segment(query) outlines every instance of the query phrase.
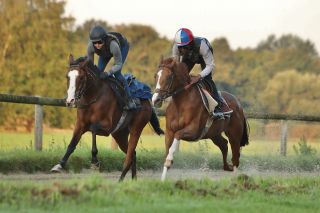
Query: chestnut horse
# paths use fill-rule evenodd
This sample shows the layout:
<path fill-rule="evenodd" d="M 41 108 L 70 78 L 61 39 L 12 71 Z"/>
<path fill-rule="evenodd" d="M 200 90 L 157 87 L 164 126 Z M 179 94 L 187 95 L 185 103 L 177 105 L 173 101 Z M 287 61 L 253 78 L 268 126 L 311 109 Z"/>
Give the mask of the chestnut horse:
<path fill-rule="evenodd" d="M 196 85 L 190 85 L 191 79 L 186 64 L 178 62 L 171 57 L 161 61 L 156 77 L 157 81 L 156 89 L 152 99 L 153 104 L 157 107 L 162 106 L 162 101 L 168 97 L 173 96 L 166 110 L 166 127 L 165 136 L 166 158 L 162 178 L 164 181 L 167 170 L 171 167 L 173 160 L 173 155 L 179 145 L 180 140 L 192 141 L 196 141 L 200 139 L 211 139 L 221 150 L 223 158 L 224 170 L 231 171 L 239 166 L 240 151 L 240 147 L 248 144 L 248 131 L 246 119 L 244 115 L 243 109 L 238 100 L 232 94 L 225 92 L 221 92 L 222 96 L 233 111 L 231 115 L 227 116 L 221 120 L 213 120 L 208 126 L 209 114 L 204 105 L 198 89 Z M 232 166 L 227 163 L 228 141 L 222 135 L 223 131 L 228 138 L 232 151 Z"/>
<path fill-rule="evenodd" d="M 60 162 L 52 168 L 51 172 L 58 172 L 64 168 L 69 157 L 76 147 L 82 135 L 87 131 L 91 131 L 93 136 L 93 161 L 97 160 L 96 157 L 97 151 L 95 141 L 96 135 L 107 136 L 111 134 L 121 149 L 126 155 L 121 176 L 119 181 L 123 180 L 130 167 L 132 171 L 132 178 L 136 178 L 136 154 L 135 150 L 137 145 L 138 140 L 144 127 L 150 122 L 154 130 L 159 134 L 163 133 L 159 126 L 159 122 L 153 109 L 150 100 L 141 100 L 141 107 L 133 111 L 124 111 L 117 100 L 115 92 L 111 87 L 110 81 L 113 79 L 101 80 L 99 77 L 99 70 L 92 62 L 83 57 L 74 61 L 73 57 L 71 54 L 69 59 L 70 67 L 68 73 L 68 96 L 66 100 L 67 105 L 72 106 L 77 106 L 77 118 L 72 138 L 64 156 Z M 127 140 L 130 134 L 129 141 Z"/>

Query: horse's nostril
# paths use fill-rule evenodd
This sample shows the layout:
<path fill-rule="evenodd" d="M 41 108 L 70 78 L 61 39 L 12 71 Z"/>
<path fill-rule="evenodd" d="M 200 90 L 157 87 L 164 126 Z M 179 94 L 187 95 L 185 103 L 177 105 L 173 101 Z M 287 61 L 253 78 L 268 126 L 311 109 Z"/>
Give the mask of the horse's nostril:
<path fill-rule="evenodd" d="M 75 100 L 73 99 L 72 98 L 69 102 L 67 99 L 66 104 L 66 106 L 72 106 L 72 103 L 73 105 Z"/>

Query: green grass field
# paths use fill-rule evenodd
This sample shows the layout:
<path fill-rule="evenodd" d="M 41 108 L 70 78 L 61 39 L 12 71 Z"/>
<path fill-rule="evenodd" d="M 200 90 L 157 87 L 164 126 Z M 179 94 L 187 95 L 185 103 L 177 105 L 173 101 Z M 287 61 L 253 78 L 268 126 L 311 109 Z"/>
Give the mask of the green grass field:
<path fill-rule="evenodd" d="M 275 177 L 261 178 L 242 175 L 232 178 L 228 177 L 217 180 L 207 179 L 192 179 L 170 180 L 163 183 L 153 179 L 140 178 L 136 181 L 131 181 L 128 173 L 124 183 L 117 183 L 113 180 L 103 178 L 102 174 L 93 174 L 84 178 L 71 180 L 60 179 L 40 180 L 21 180 L 0 179 L 0 213 L 21 212 L 27 213 L 48 212 L 145 212 L 242 212 L 248 213 L 253 212 L 319 212 L 320 206 L 320 178 L 316 176 L 306 177 Z M 43 144 L 44 152 L 35 152 L 33 146 L 33 133 L 20 133 L 0 132 L 0 173 L 10 178 L 10 173 L 47 173 L 53 165 L 60 160 L 72 136 L 72 130 L 51 130 L 44 133 Z M 253 169 L 259 171 L 299 172 L 317 174 L 320 170 L 320 143 L 317 139 L 306 142 L 317 152 L 311 155 L 296 155 L 292 147 L 298 144 L 300 138 L 288 138 L 288 156 L 284 157 L 279 154 L 280 144 L 278 139 L 272 139 L 260 138 L 254 133 L 250 144 L 242 149 L 241 161 L 239 171 L 245 173 Z M 180 152 L 175 155 L 174 168 L 191 169 L 198 169 L 204 166 L 212 170 L 222 170 L 222 161 L 219 149 L 208 140 L 203 140 L 196 143 L 181 142 Z M 137 162 L 138 174 L 143 170 L 158 170 L 162 168 L 164 155 L 164 137 L 153 135 L 147 131 L 141 136 L 137 150 Z M 104 172 L 115 171 L 121 171 L 124 154 L 119 151 L 111 151 L 111 137 L 98 137 L 99 159 L 102 166 L 100 170 Z M 67 165 L 70 175 L 89 168 L 90 164 L 91 135 L 87 133 L 82 138 L 78 147 L 72 155 Z"/>
<path fill-rule="evenodd" d="M 34 148 L 33 141 L 34 143 L 34 137 L 33 133 L 16 133 L 0 132 L 0 150 L 3 151 L 24 150 L 33 150 Z M 280 140 L 269 140 L 252 138 L 249 145 L 244 147 L 242 150 L 242 154 L 247 155 L 256 155 L 260 154 L 265 155 L 269 154 L 276 155 L 280 153 Z M 72 134 L 72 130 L 63 130 L 59 131 L 45 131 L 43 138 L 43 150 L 53 150 L 59 148 L 65 149 L 71 140 Z M 140 139 L 138 145 L 138 150 L 164 150 L 164 136 L 161 137 L 154 134 L 143 134 Z M 192 143 L 184 141 L 180 142 L 180 150 L 183 152 L 197 152 L 204 149 L 214 153 L 220 153 L 220 150 L 209 140 L 200 140 L 202 141 Z M 97 141 L 98 149 L 102 150 L 111 148 L 111 137 L 106 137 L 98 136 Z M 77 148 L 91 148 L 91 134 L 86 132 L 83 136 Z M 288 141 L 287 151 L 288 155 L 294 155 L 293 145 L 294 147 L 299 141 L 298 137 L 293 139 L 289 138 Z M 312 148 L 316 149 L 319 154 L 320 152 L 320 142 L 318 141 L 307 142 Z"/>
<path fill-rule="evenodd" d="M 315 177 L 305 178 L 252 178 L 245 175 L 215 181 L 207 179 L 195 180 L 190 179 L 164 182 L 144 179 L 136 181 L 127 181 L 119 183 L 103 179 L 100 175 L 78 180 L 30 181 L 23 181 L 8 180 L 0 182 L 0 212 L 23 212 L 27 213 L 48 212 L 75 212 L 79 213 L 98 212 L 199 212 L 235 212 L 240 213 L 263 212 L 319 212 L 320 206 L 320 179 Z"/>

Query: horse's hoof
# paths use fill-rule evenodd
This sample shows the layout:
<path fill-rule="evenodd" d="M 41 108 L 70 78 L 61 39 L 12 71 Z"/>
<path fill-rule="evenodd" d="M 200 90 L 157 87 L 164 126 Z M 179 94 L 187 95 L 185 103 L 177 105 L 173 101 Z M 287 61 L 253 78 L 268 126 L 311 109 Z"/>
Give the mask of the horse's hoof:
<path fill-rule="evenodd" d="M 54 166 L 50 171 L 52 173 L 59 173 L 63 172 L 63 166 L 62 168 L 61 164 L 58 164 Z"/>
<path fill-rule="evenodd" d="M 99 171 L 100 169 L 100 163 L 98 162 L 96 163 L 91 163 L 90 169 L 92 170 Z"/>
<path fill-rule="evenodd" d="M 227 164 L 224 165 L 224 171 L 233 171 L 233 166 L 232 165 L 227 163 Z"/>

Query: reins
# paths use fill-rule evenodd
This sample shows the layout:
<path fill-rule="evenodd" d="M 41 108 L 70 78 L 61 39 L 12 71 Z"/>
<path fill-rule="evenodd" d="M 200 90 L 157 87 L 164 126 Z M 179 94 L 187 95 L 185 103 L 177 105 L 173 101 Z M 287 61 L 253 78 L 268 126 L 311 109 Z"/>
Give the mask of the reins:
<path fill-rule="evenodd" d="M 164 92 L 164 95 L 160 96 L 160 98 L 162 101 L 169 97 L 174 96 L 178 94 L 183 91 L 187 90 L 194 85 L 198 84 L 198 82 L 188 84 L 175 90 L 171 92 L 170 91 L 171 88 L 173 84 L 174 76 L 175 76 L 173 72 L 170 77 L 170 82 L 168 88 L 164 90 L 159 89 L 155 89 L 156 94 L 157 93 Z M 158 67 L 160 68 L 164 67 L 171 70 L 171 68 L 169 66 L 161 65 Z"/>
<path fill-rule="evenodd" d="M 81 89 L 80 87 L 79 91 L 75 97 L 75 104 L 77 108 L 83 109 L 88 107 L 94 103 L 98 101 L 102 94 L 102 92 L 101 92 L 93 99 L 87 103 L 83 104 L 79 103 L 81 102 L 81 98 L 85 96 L 87 91 L 92 87 L 97 85 L 97 80 L 98 76 L 90 69 L 87 66 L 86 68 L 86 76 L 84 81 L 85 82 L 81 84 Z M 76 68 L 80 69 L 80 66 L 78 65 L 71 65 L 70 68 Z M 87 85 L 89 81 L 87 80 L 91 78 L 91 82 L 94 82 L 89 85 L 89 86 Z"/>

